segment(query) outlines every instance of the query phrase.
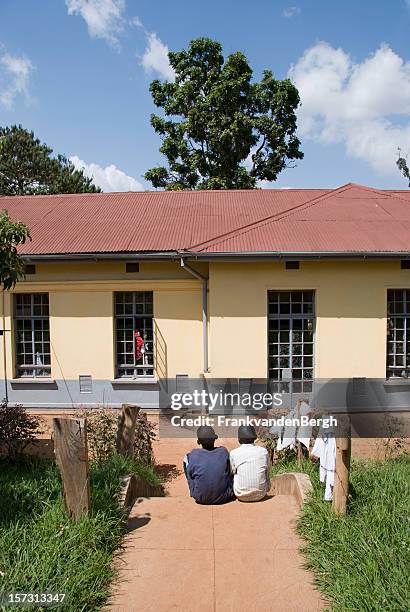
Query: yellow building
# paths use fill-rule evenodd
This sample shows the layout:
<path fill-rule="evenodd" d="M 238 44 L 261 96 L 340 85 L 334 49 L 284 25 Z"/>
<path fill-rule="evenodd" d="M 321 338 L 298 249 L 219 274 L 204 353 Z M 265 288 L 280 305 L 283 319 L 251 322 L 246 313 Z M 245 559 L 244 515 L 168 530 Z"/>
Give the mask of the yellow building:
<path fill-rule="evenodd" d="M 151 409 L 158 406 L 158 394 L 162 379 L 266 379 L 278 383 L 290 379 L 305 392 L 313 379 L 379 379 L 389 391 L 407 382 L 410 371 L 410 193 L 375 190 L 350 184 L 334 190 L 270 190 L 203 192 L 155 192 L 71 195 L 1 198 L 2 208 L 8 209 L 12 219 L 24 221 L 31 229 L 32 239 L 20 250 L 26 261 L 26 276 L 11 292 L 3 292 L 1 305 L 3 338 L 1 343 L 2 395 L 31 408 L 115 405 L 130 401 Z"/>

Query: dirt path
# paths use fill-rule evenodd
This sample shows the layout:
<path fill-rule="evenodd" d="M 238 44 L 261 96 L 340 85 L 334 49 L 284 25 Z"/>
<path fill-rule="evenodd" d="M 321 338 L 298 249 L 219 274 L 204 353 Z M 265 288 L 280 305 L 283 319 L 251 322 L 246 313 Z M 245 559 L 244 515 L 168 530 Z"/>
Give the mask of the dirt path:
<path fill-rule="evenodd" d="M 168 484 L 169 497 L 144 499 L 135 505 L 130 515 L 124 551 L 119 560 L 119 578 L 111 607 L 111 612 L 140 611 L 193 611 L 241 612 L 246 610 L 307 612 L 321 610 L 323 603 L 318 592 L 313 588 L 310 574 L 302 568 L 303 559 L 298 551 L 301 542 L 293 530 L 299 509 L 291 496 L 276 496 L 259 503 L 245 504 L 236 501 L 220 506 L 203 506 L 195 504 L 189 496 L 184 476 L 180 474 Z M 157 459 L 164 471 L 174 475 L 181 464 L 183 455 L 195 445 L 195 440 L 172 440 L 159 441 L 156 449 Z M 224 441 L 227 448 L 232 447 L 233 441 Z"/>

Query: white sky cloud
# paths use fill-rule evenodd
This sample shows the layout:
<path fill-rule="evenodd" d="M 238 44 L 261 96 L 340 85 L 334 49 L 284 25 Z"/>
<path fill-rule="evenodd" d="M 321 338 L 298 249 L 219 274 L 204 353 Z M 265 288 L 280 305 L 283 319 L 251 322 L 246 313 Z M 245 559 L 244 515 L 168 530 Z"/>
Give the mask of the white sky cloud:
<path fill-rule="evenodd" d="M 131 18 L 130 23 L 132 26 L 137 27 L 144 27 L 139 17 L 137 16 L 135 16 Z"/>
<path fill-rule="evenodd" d="M 406 62 L 389 47 L 384 45 L 362 62 L 356 64 L 349 54 L 340 48 L 336 49 L 326 42 L 321 42 L 307 50 L 289 72 L 289 76 L 299 89 L 302 105 L 298 111 L 298 131 L 301 136 L 323 143 L 342 143 L 350 156 L 368 161 L 375 170 L 388 174 L 397 173 L 395 164 L 398 146 L 406 153 L 410 147 L 410 62 Z"/>
<path fill-rule="evenodd" d="M 115 46 L 118 45 L 118 36 L 124 27 L 124 14 L 126 6 L 125 0 L 65 0 L 69 15 L 80 15 L 86 22 L 90 36 L 103 39 Z"/>
<path fill-rule="evenodd" d="M 85 20 L 91 37 L 103 39 L 115 47 L 119 48 L 119 36 L 123 31 L 126 25 L 141 27 L 144 31 L 147 41 L 145 50 L 141 59 L 141 63 L 146 73 L 150 74 L 155 73 L 163 79 L 174 80 L 175 74 L 168 61 L 168 46 L 161 41 L 155 32 L 148 32 L 137 15 L 127 21 L 125 17 L 126 4 L 125 0 L 65 0 L 69 15 L 79 15 Z"/>
<path fill-rule="evenodd" d="M 282 16 L 286 18 L 291 18 L 301 13 L 301 9 L 299 7 L 295 6 L 289 6 L 291 7 L 286 7 L 282 12 Z"/>
<path fill-rule="evenodd" d="M 9 110 L 13 107 L 14 101 L 16 97 L 21 95 L 28 101 L 30 100 L 29 89 L 28 89 L 30 74 L 33 69 L 33 65 L 28 58 L 14 56 L 8 53 L 3 53 L 0 57 L 0 105 Z"/>
<path fill-rule="evenodd" d="M 84 174 L 88 177 L 92 178 L 95 185 L 99 186 L 104 192 L 123 191 L 139 191 L 143 190 L 142 184 L 133 177 L 130 176 L 112 164 L 105 167 L 105 168 L 97 164 L 93 163 L 88 164 L 75 155 L 69 158 L 76 168 L 84 170 Z"/>
<path fill-rule="evenodd" d="M 157 36 L 153 31 L 152 33 L 147 33 L 147 46 L 144 52 L 141 62 L 145 71 L 149 74 L 154 72 L 164 79 L 173 80 L 175 76 L 174 71 L 169 62 L 168 55 L 169 50 L 167 45 L 165 45 Z"/>

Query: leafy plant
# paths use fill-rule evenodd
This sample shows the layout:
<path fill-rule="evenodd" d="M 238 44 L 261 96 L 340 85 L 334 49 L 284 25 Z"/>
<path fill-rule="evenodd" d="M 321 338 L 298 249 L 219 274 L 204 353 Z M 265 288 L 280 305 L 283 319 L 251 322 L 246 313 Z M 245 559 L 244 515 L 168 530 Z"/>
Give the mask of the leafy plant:
<path fill-rule="evenodd" d="M 13 222 L 9 217 L 8 212 L 4 210 L 0 212 L 0 285 L 6 290 L 13 287 L 20 277 L 24 276 L 24 263 L 17 251 L 17 246 L 24 244 L 30 237 L 30 233 L 28 227 L 24 224 L 20 222 Z"/>
<path fill-rule="evenodd" d="M 408 442 L 406 439 L 404 432 L 404 424 L 402 420 L 390 414 L 386 414 L 384 418 L 384 426 L 386 430 L 387 437 L 382 438 L 382 445 L 384 449 L 384 459 L 387 460 L 406 452 L 408 449 Z"/>
<path fill-rule="evenodd" d="M 87 418 L 87 435 L 89 452 L 92 458 L 98 463 L 102 463 L 106 461 L 115 454 L 116 450 L 117 413 L 112 410 L 105 408 L 98 408 L 93 410 L 79 409 L 76 414 L 77 418 Z"/>
<path fill-rule="evenodd" d="M 0 405 L 0 446 L 5 447 L 7 458 L 13 463 L 30 443 L 35 444 L 37 441 L 37 436 L 40 432 L 40 418 L 29 415 L 23 406 L 18 404 L 13 406 L 7 404 L 5 399 Z"/>
<path fill-rule="evenodd" d="M 116 436 L 118 420 L 118 411 L 107 408 L 99 408 L 90 410 L 80 409 L 75 415 L 80 418 L 87 418 L 87 428 L 88 444 L 91 457 L 99 463 L 103 463 L 116 454 Z M 143 412 L 137 415 L 134 446 L 134 458 L 139 461 L 146 464 L 154 464 L 154 457 L 152 443 L 156 436 L 155 431 L 155 427 Z"/>
<path fill-rule="evenodd" d="M 144 463 L 150 464 L 154 464 L 154 455 L 152 445 L 153 440 L 156 438 L 155 425 L 148 419 L 146 414 L 140 412 L 137 417 L 134 447 L 134 455 L 136 459 Z"/>

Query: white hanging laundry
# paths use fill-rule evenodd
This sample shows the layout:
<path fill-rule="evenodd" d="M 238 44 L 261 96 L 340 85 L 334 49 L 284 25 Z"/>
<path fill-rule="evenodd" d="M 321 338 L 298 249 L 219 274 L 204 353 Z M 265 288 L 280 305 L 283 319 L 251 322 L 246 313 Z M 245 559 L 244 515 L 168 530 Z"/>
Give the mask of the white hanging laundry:
<path fill-rule="evenodd" d="M 336 450 L 336 439 L 333 437 L 329 437 L 326 442 L 325 449 L 323 456 L 323 467 L 326 473 L 325 488 L 325 494 L 324 499 L 327 501 L 332 501 L 333 497 L 333 491 L 335 472 Z"/>
<path fill-rule="evenodd" d="M 305 425 L 298 428 L 297 440 L 302 444 L 309 450 L 310 442 L 312 435 L 312 426 L 308 425 Z M 310 408 L 309 404 L 305 401 L 300 401 L 298 411 L 300 417 L 302 416 L 306 416 L 310 413 Z"/>
<path fill-rule="evenodd" d="M 319 459 L 320 463 L 320 469 L 319 473 L 320 481 L 325 484 L 325 492 L 324 499 L 327 501 L 332 501 L 333 495 L 333 491 L 335 470 L 336 448 L 336 442 L 335 437 L 330 437 L 328 436 L 324 437 L 318 436 L 316 440 L 311 454 Z"/>
<path fill-rule="evenodd" d="M 311 452 L 311 455 L 319 459 L 319 478 L 322 483 L 325 481 L 325 472 L 321 465 L 321 459 L 323 452 L 325 443 L 322 437 L 318 435 L 318 436 L 315 441 L 314 444 L 313 448 Z"/>
<path fill-rule="evenodd" d="M 285 425 L 283 433 L 282 439 L 278 438 L 277 449 L 278 451 L 283 450 L 287 448 L 293 449 L 295 444 L 296 438 L 296 427 L 292 425 L 288 426 Z M 295 411 L 291 410 L 285 417 L 285 419 L 291 419 L 295 418 Z"/>
<path fill-rule="evenodd" d="M 308 415 L 310 411 L 310 407 L 309 403 L 305 401 L 301 401 L 299 405 L 299 414 L 300 416 L 304 416 Z"/>

